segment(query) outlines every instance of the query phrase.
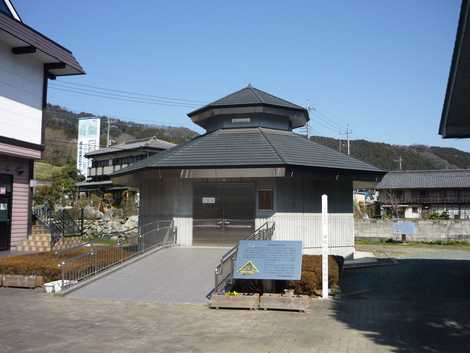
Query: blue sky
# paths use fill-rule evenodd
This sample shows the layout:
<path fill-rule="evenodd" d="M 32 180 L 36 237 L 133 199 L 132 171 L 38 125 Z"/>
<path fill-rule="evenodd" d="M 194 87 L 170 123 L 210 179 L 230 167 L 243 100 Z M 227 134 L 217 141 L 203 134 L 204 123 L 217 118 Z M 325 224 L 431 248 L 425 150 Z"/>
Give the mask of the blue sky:
<path fill-rule="evenodd" d="M 207 102 L 221 97 L 250 83 L 259 88 L 302 105 L 309 104 L 318 110 L 312 114 L 311 128 L 315 134 L 334 136 L 349 123 L 354 137 L 399 144 L 429 144 L 455 147 L 470 151 L 470 140 L 443 140 L 437 133 L 455 37 L 460 0 L 405 0 L 383 1 L 372 0 L 304 1 L 158 1 L 150 0 L 128 1 L 110 1 L 16 0 L 15 4 L 25 22 L 71 49 L 87 71 L 87 75 L 59 79 L 51 84 L 85 84 L 135 92 Z M 195 127 L 185 115 L 194 108 L 120 102 L 51 89 L 49 101 L 75 110 L 114 116 L 130 120 Z"/>

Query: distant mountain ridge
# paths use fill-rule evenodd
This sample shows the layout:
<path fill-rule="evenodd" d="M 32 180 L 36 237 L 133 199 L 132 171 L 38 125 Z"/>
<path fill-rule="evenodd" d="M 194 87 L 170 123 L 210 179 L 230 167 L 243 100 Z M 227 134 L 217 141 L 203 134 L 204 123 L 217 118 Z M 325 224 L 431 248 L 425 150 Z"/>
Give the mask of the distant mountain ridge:
<path fill-rule="evenodd" d="M 48 163 L 55 165 L 62 165 L 69 161 L 76 159 L 76 148 L 78 128 L 78 119 L 83 117 L 92 116 L 94 115 L 87 112 L 75 113 L 61 106 L 48 104 L 45 116 L 45 143 L 46 147 L 43 159 Z M 120 143 L 135 139 L 140 139 L 155 136 L 161 139 L 178 144 L 197 136 L 197 132 L 185 127 L 177 127 L 138 123 L 111 118 L 110 137 L 113 144 Z M 101 146 L 106 146 L 107 122 L 107 116 L 96 116 L 101 118 Z"/>
<path fill-rule="evenodd" d="M 401 156 L 403 170 L 424 170 L 447 169 L 470 169 L 470 153 L 454 148 L 434 146 L 418 145 L 396 145 L 377 142 L 373 142 L 366 140 L 360 139 L 351 141 L 351 156 L 376 166 L 385 170 L 399 170 L 400 167 L 399 160 Z M 314 136 L 310 138 L 314 141 L 338 150 L 340 144 L 338 139 L 319 136 Z M 341 147 L 342 152 L 346 152 L 347 146 L 344 140 Z"/>
<path fill-rule="evenodd" d="M 351 140 L 351 156 L 386 170 L 399 170 L 399 158 L 402 157 L 402 169 L 414 170 L 435 169 L 470 169 L 470 153 L 453 148 L 433 146 L 417 145 L 406 146 L 367 141 L 367 140 Z M 78 118 L 93 115 L 89 113 L 75 113 L 65 108 L 55 105 L 48 105 L 45 117 L 46 123 L 45 139 L 46 147 L 43 160 L 54 165 L 62 165 L 76 158 L 76 140 L 78 128 Z M 111 124 L 110 135 L 113 143 L 119 143 L 134 139 L 139 139 L 154 136 L 178 144 L 189 140 L 198 135 L 195 131 L 185 127 L 162 126 L 125 121 L 113 118 Z M 337 150 L 339 146 L 339 140 L 332 138 L 313 135 L 312 140 Z M 105 146 L 107 122 L 107 116 L 100 116 L 101 120 L 101 145 Z M 342 152 L 346 152 L 346 144 L 344 140 L 341 146 Z"/>

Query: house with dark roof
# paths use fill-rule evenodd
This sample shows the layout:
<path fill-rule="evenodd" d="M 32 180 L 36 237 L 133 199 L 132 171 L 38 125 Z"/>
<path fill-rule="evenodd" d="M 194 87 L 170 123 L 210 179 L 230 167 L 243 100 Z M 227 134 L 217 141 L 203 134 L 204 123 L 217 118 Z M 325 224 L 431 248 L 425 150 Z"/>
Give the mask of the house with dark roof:
<path fill-rule="evenodd" d="M 446 138 L 466 138 L 470 137 L 470 101 L 468 97 L 470 90 L 470 77 L 468 73 L 470 70 L 470 0 L 462 0 L 460 15 L 448 81 L 444 104 L 442 114 L 439 130 L 439 134 Z"/>
<path fill-rule="evenodd" d="M 385 175 L 382 180 L 377 186 L 379 193 L 379 201 L 384 209 L 385 214 L 405 218 L 421 218 L 429 216 L 430 214 L 447 215 L 451 218 L 455 218 L 470 219 L 470 170 L 466 170 L 440 170 L 398 171 L 390 172 Z"/>
<path fill-rule="evenodd" d="M 69 50 L 25 24 L 20 17 L 10 0 L 0 0 L 0 168 L 0 250 L 16 249 L 28 236 L 32 229 L 31 194 L 31 180 L 33 176 L 34 161 L 41 158 L 44 147 L 44 117 L 47 101 L 48 80 L 60 76 L 85 74 L 84 70 Z"/>
<path fill-rule="evenodd" d="M 178 243 L 185 246 L 202 245 L 231 245 L 246 237 L 269 220 L 275 223 L 274 239 L 302 239 L 305 252 L 319 253 L 321 246 L 321 194 L 327 194 L 329 198 L 331 252 L 348 257 L 354 253 L 353 184 L 357 181 L 376 182 L 385 172 L 373 166 L 311 141 L 293 132 L 294 128 L 303 127 L 309 120 L 309 113 L 305 108 L 250 86 L 242 89 L 188 114 L 193 122 L 206 129 L 206 133 L 190 141 L 136 163 L 112 174 L 113 182 L 134 186 L 140 190 L 140 225 L 144 226 L 158 220 L 173 220 L 177 228 Z"/>
<path fill-rule="evenodd" d="M 119 193 L 127 189 L 127 185 L 117 185 L 112 183 L 110 175 L 137 162 L 173 147 L 177 145 L 164 140 L 153 137 L 126 141 L 123 143 L 113 145 L 89 152 L 84 156 L 90 160 L 90 166 L 88 169 L 87 180 L 76 184 L 80 192 L 93 192 L 104 193 L 106 192 Z"/>

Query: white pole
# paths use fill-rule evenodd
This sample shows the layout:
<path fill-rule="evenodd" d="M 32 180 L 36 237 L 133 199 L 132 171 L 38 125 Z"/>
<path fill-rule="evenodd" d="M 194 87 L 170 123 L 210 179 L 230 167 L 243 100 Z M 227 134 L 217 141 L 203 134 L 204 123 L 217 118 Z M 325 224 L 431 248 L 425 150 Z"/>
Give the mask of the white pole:
<path fill-rule="evenodd" d="M 328 197 L 325 193 L 322 197 L 322 299 L 328 299 L 328 294 L 329 290 L 328 285 Z"/>

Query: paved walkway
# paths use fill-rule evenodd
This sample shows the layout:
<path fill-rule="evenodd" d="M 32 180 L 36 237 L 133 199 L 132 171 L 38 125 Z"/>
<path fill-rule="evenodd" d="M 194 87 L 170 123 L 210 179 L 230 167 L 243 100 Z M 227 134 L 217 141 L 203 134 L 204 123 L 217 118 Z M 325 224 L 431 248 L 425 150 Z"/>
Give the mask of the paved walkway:
<path fill-rule="evenodd" d="M 187 303 L 198 304 L 207 302 L 205 296 L 214 285 L 214 270 L 221 257 L 227 250 L 226 248 L 183 248 L 178 247 L 174 248 L 163 249 L 113 273 L 71 293 L 68 297 L 87 299 L 104 299 L 127 300 L 157 301 L 161 303 Z"/>

